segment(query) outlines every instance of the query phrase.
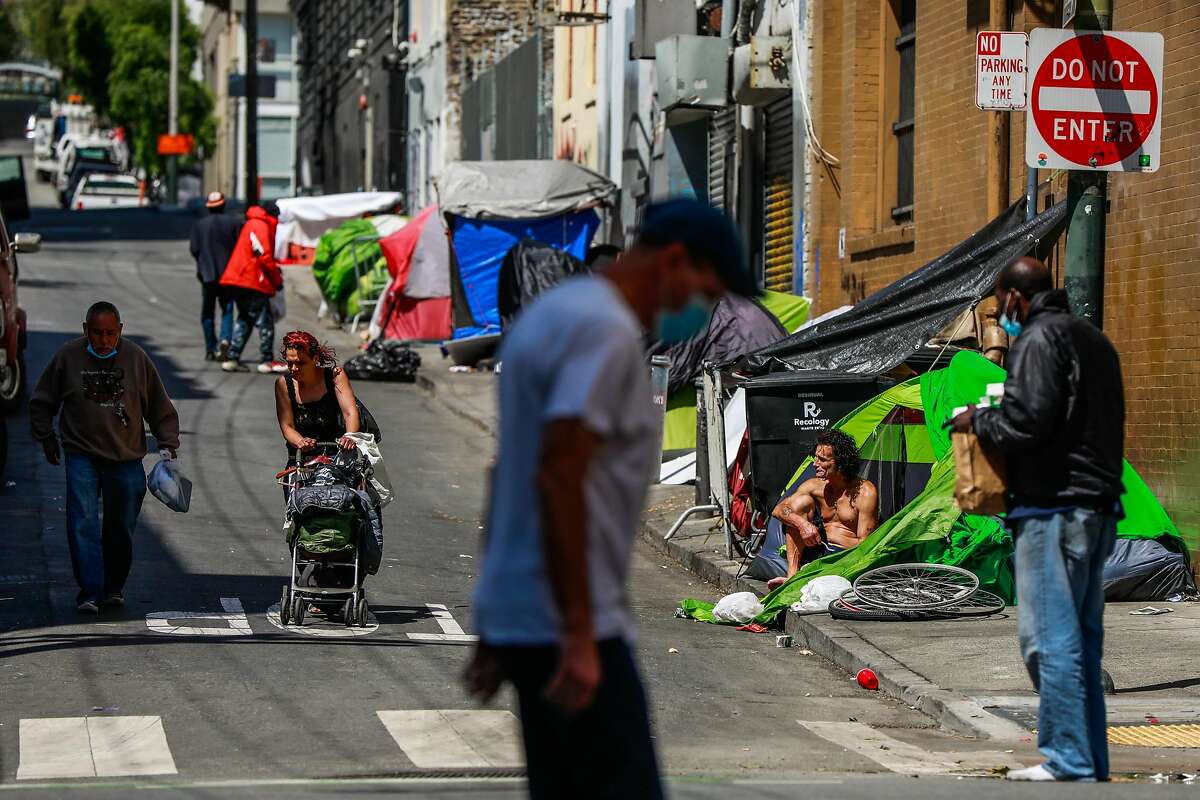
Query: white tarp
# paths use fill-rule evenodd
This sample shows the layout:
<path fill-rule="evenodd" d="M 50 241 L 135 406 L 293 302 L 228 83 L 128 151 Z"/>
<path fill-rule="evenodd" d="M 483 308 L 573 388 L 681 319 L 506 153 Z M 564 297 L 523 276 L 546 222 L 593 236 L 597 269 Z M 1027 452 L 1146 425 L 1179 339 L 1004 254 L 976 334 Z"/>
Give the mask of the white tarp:
<path fill-rule="evenodd" d="M 727 472 L 736 459 L 738 448 L 747 428 L 746 415 L 746 397 L 744 389 L 738 388 L 723 411 L 725 434 L 725 463 Z M 668 485 L 680 485 L 696 481 L 696 452 L 692 451 L 662 464 L 660 471 L 660 483 Z"/>
<path fill-rule="evenodd" d="M 336 227 L 346 220 L 389 210 L 401 203 L 401 195 L 397 192 L 354 192 L 338 194 L 285 198 L 276 201 L 280 211 L 279 224 L 276 232 L 275 255 L 278 260 L 286 258 L 288 244 L 293 243 L 307 247 L 315 247 L 323 233 Z"/>
<path fill-rule="evenodd" d="M 542 219 L 613 202 L 617 187 L 605 177 L 573 162 L 562 160 L 518 160 L 512 161 L 477 162 L 460 161 L 449 164 L 435 181 L 441 213 L 469 218 L 498 220 Z"/>

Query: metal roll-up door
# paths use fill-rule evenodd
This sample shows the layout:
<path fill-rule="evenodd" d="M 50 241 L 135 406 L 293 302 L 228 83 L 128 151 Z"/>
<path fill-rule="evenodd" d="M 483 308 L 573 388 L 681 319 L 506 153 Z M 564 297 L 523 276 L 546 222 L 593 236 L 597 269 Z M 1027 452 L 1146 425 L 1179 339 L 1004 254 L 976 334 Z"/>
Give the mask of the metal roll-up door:
<path fill-rule="evenodd" d="M 790 95 L 765 106 L 763 225 L 763 263 L 765 288 L 775 291 L 792 292 L 794 283 L 793 170 L 792 102 Z"/>
<path fill-rule="evenodd" d="M 736 132 L 737 107 L 733 106 L 712 115 L 709 121 L 708 150 L 708 200 L 714 206 L 729 211 L 733 198 L 732 184 L 735 178 L 732 161 L 734 154 L 734 140 Z"/>

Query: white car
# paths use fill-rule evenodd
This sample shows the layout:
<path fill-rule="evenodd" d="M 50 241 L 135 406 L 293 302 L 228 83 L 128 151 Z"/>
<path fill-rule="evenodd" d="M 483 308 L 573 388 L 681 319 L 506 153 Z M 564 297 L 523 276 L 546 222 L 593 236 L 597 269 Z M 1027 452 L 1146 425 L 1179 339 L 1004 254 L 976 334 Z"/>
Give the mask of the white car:
<path fill-rule="evenodd" d="M 126 174 L 97 172 L 85 175 L 77 187 L 70 206 L 73 210 L 84 210 L 143 207 L 148 205 L 147 200 L 138 180 L 135 176 Z"/>

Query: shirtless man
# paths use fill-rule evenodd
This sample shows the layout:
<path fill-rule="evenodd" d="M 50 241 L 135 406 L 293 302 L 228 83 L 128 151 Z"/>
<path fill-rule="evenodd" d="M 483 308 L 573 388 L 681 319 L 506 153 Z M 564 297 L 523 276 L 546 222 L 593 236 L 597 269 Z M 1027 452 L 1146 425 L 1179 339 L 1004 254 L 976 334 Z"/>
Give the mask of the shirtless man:
<path fill-rule="evenodd" d="M 877 489 L 871 481 L 858 477 L 859 451 L 853 439 L 843 431 L 832 429 L 822 432 L 818 437 L 814 457 L 816 477 L 806 481 L 792 494 L 781 501 L 771 514 L 783 524 L 787 541 L 788 575 L 770 580 L 767 585 L 768 589 L 775 589 L 798 572 L 802 565 L 816 558 L 855 547 L 876 529 L 879 503 Z M 824 537 L 815 522 L 814 510 L 818 510 L 824 527 Z"/>

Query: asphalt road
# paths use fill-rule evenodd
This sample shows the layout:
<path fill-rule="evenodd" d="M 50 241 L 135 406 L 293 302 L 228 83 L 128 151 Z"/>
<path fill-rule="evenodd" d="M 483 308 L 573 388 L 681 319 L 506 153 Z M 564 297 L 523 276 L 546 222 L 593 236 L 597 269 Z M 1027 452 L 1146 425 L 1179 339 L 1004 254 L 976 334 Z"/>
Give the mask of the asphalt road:
<path fill-rule="evenodd" d="M 367 585 L 376 624 L 361 636 L 319 621 L 283 630 L 269 617 L 289 568 L 280 530 L 282 499 L 273 479 L 285 456 L 273 413 L 271 379 L 255 374 L 226 374 L 203 360 L 196 308 L 199 294 L 184 242 L 111 240 L 112 231 L 154 230 L 159 214 L 147 210 L 107 219 L 101 240 L 86 241 L 86 213 L 51 219 L 74 231 L 22 260 L 21 298 L 30 318 L 29 371 L 35 377 L 58 346 L 79 333 L 82 311 L 96 299 L 112 299 L 123 311 L 126 333 L 153 356 L 183 419 L 181 464 L 195 484 L 191 513 L 174 514 L 148 496 L 138 531 L 126 610 L 85 618 L 78 617 L 64 532 L 62 471 L 41 461 L 22 416 L 9 420 L 13 451 L 0 502 L 5 553 L 0 573 L 0 793 L 59 797 L 68 786 L 88 797 L 321 797 L 388 794 L 480 798 L 521 796 L 519 749 L 507 694 L 483 713 L 459 688 L 473 619 L 468 597 L 478 566 L 483 474 L 493 442 L 412 386 L 362 383 L 355 388 L 381 424 L 396 500 L 385 512 L 385 561 Z M 775 648 L 774 634 L 753 635 L 672 618 L 679 598 L 714 592 L 677 567 L 639 548 L 632 570 L 641 666 L 646 677 L 660 756 L 674 797 L 962 797 L 965 786 L 954 774 L 977 774 L 1031 754 L 994 752 L 995 745 L 946 735 L 915 710 L 857 688 L 844 673 L 803 650 Z M 997 781 L 966 778 L 981 797 L 1029 795 Z M 1160 796 L 1164 788 L 1127 785 L 1088 790 L 1091 795 Z M 281 327 L 315 327 L 315 321 L 293 317 Z"/>

